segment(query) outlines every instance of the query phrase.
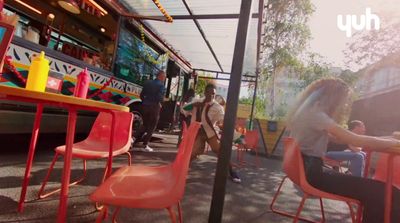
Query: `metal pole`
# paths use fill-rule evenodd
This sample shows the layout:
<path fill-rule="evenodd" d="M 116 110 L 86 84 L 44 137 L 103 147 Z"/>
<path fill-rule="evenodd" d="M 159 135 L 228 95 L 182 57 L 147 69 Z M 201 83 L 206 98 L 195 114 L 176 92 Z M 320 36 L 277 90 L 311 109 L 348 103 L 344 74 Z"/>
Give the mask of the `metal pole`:
<path fill-rule="evenodd" d="M 112 71 L 114 75 L 117 72 L 113 70 L 116 68 L 115 67 L 115 63 L 117 54 L 119 38 L 121 29 L 121 25 L 123 20 L 121 16 L 118 16 L 117 30 L 114 42 L 114 47 L 111 65 L 111 73 Z"/>
<path fill-rule="evenodd" d="M 202 76 L 197 77 L 200 79 L 213 80 L 222 80 L 229 81 L 232 79 L 228 78 L 220 78 L 212 77 Z M 255 82 L 255 80 L 242 80 L 242 82 Z"/>
<path fill-rule="evenodd" d="M 218 155 L 218 160 L 214 184 L 209 217 L 209 223 L 214 223 L 221 222 L 224 203 L 225 191 L 228 168 L 230 164 L 230 160 L 232 148 L 232 143 L 234 128 L 237 112 L 226 112 L 224 119 L 224 126 L 222 135 L 220 151 Z M 231 80 L 229 84 L 226 108 L 227 111 L 235 111 L 237 110 L 239 95 L 239 91 L 241 84 L 242 72 L 244 60 L 247 36 L 250 17 L 251 6 L 252 0 L 242 0 L 241 5 L 236 38 L 233 58 L 231 70 Z"/>
<path fill-rule="evenodd" d="M 193 70 L 197 71 L 201 71 L 213 73 L 217 73 L 230 75 L 231 74 L 227 72 L 215 71 L 216 70 L 201 69 L 194 68 Z"/>
<path fill-rule="evenodd" d="M 250 118 L 249 122 L 249 126 L 252 130 L 253 129 L 254 109 L 257 94 L 258 82 L 258 78 L 260 74 L 260 52 L 262 25 L 263 14 L 264 4 L 264 0 L 260 0 L 259 3 L 259 11 L 258 15 L 259 15 L 258 19 L 257 38 L 257 44 L 256 63 L 256 77 L 254 88 L 253 98 L 252 102 Z"/>

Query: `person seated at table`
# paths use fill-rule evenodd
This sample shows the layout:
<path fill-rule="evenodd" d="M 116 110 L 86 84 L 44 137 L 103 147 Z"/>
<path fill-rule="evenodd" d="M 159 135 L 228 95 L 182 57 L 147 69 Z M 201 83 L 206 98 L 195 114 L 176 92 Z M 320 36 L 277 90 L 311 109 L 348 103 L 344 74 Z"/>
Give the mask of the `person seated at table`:
<path fill-rule="evenodd" d="M 326 155 L 329 134 L 335 137 L 342 142 L 356 146 L 374 148 L 374 150 L 378 150 L 390 147 L 396 147 L 400 149 L 400 141 L 392 138 L 382 138 L 356 134 L 348 130 L 343 128 L 338 124 L 344 116 L 345 112 L 350 106 L 351 90 L 347 84 L 340 79 L 330 78 L 326 78 L 314 82 L 305 89 L 287 117 L 287 121 L 291 136 L 298 142 L 303 158 L 306 177 L 308 182 L 314 187 L 327 192 L 359 200 L 363 206 L 363 215 L 362 222 L 367 223 L 373 223 L 384 222 L 384 205 L 385 183 L 373 179 L 357 177 L 330 171 L 323 171 L 323 164 L 322 157 Z M 393 194 L 391 216 L 392 222 L 399 222 L 400 218 L 400 192 L 397 188 L 393 188 Z"/>
<path fill-rule="evenodd" d="M 357 176 L 362 177 L 364 172 L 365 160 L 366 154 L 363 152 L 361 147 L 339 143 L 329 142 L 327 150 L 328 151 L 325 156 L 327 158 L 342 162 L 345 161 L 349 161 L 349 171 L 353 176 Z M 363 122 L 358 120 L 354 120 L 349 123 L 348 129 L 352 132 L 356 134 L 363 135 L 365 134 L 365 126 Z"/>

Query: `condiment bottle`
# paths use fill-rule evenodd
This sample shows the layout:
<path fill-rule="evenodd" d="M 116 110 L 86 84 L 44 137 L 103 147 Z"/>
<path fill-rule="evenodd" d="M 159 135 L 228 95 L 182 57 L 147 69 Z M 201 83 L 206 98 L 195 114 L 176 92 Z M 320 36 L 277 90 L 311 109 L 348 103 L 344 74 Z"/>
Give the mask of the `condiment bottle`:
<path fill-rule="evenodd" d="M 75 85 L 74 95 L 75 97 L 86 98 L 89 86 L 90 81 L 90 77 L 88 73 L 87 68 L 86 68 L 78 74 L 77 78 L 76 87 Z"/>
<path fill-rule="evenodd" d="M 26 85 L 26 89 L 29 90 L 44 92 L 46 87 L 48 77 L 49 69 L 49 60 L 45 59 L 45 54 L 42 50 L 39 56 L 34 58 L 29 69 L 27 81 Z"/>

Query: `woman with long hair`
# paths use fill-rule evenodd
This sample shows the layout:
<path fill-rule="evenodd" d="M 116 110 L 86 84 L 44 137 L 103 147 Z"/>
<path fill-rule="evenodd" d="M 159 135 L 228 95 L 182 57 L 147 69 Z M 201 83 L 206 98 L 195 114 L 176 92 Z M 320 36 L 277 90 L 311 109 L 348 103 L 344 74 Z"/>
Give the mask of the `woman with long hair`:
<path fill-rule="evenodd" d="M 382 138 L 363 135 L 358 135 L 340 126 L 341 121 L 350 108 L 351 90 L 347 84 L 340 79 L 330 78 L 326 78 L 314 82 L 305 89 L 289 114 L 287 119 L 291 137 L 295 138 L 299 145 L 302 153 L 307 180 L 313 186 L 321 190 L 335 194 L 357 199 L 363 204 L 363 223 L 376 223 L 383 222 L 384 210 L 384 199 L 385 183 L 371 179 L 358 177 L 332 172 L 324 172 L 322 158 L 326 153 L 329 137 L 334 137 L 338 140 L 346 144 L 350 144 L 355 146 L 376 148 L 376 149 L 400 146 L 400 141 L 393 138 Z M 393 188 L 392 218 L 392 222 L 398 222 L 400 214 L 400 190 Z"/>

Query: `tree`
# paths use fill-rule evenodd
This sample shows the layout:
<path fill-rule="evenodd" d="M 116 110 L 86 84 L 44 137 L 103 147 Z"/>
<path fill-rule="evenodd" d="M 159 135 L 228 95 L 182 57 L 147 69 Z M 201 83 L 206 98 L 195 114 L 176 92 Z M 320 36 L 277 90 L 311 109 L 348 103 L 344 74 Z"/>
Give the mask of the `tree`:
<path fill-rule="evenodd" d="M 195 91 L 196 95 L 203 95 L 204 93 L 205 88 L 208 83 L 207 82 L 205 79 L 199 78 L 197 81 L 196 88 L 195 86 Z"/>
<path fill-rule="evenodd" d="M 276 77 L 276 83 L 275 93 L 276 99 L 274 114 L 274 119 L 283 119 L 286 115 L 290 104 L 296 100 L 296 96 L 305 88 L 314 81 L 322 78 L 331 77 L 341 78 L 352 87 L 357 82 L 359 75 L 349 70 L 343 70 L 339 68 L 335 68 L 330 64 L 325 62 L 323 57 L 316 53 L 311 53 L 307 52 L 302 55 L 302 62 L 285 68 L 281 72 L 281 74 Z M 271 100 L 267 100 L 263 102 L 263 107 L 256 106 L 256 114 L 258 114 L 265 110 L 264 107 L 271 107 Z M 269 116 L 268 118 L 273 118 Z"/>
<path fill-rule="evenodd" d="M 265 103 L 270 102 L 269 104 L 271 108 L 269 116 L 274 119 L 275 113 L 275 80 L 278 74 L 286 67 L 299 67 L 301 63 L 298 58 L 298 57 L 305 49 L 311 36 L 309 28 L 307 25 L 310 15 L 314 12 L 314 8 L 310 0 L 268 0 L 267 5 L 265 20 L 266 23 L 264 28 L 265 32 L 263 39 L 263 44 L 265 48 L 262 56 L 264 60 L 261 65 L 260 86 L 258 89 L 258 95 Z M 268 92 L 264 90 L 268 88 Z"/>
<path fill-rule="evenodd" d="M 376 62 L 382 59 L 386 56 L 390 54 L 395 53 L 400 51 L 400 35 L 398 35 L 398 31 L 400 28 L 400 22 L 392 20 L 393 18 L 383 18 L 381 24 L 380 30 L 375 30 L 363 31 L 355 33 L 352 41 L 347 45 L 347 49 L 343 51 L 345 55 L 345 62 L 347 67 L 354 70 L 362 68 L 368 65 Z"/>
<path fill-rule="evenodd" d="M 264 119 L 266 118 L 265 113 L 265 105 L 264 101 L 257 97 L 255 101 L 254 112 L 254 118 Z M 252 105 L 253 99 L 252 97 L 247 97 L 249 98 L 240 98 L 239 100 L 239 104 L 241 104 Z"/>
<path fill-rule="evenodd" d="M 204 95 L 204 93 L 206 85 L 210 83 L 216 85 L 215 80 L 211 79 L 206 79 L 199 77 L 197 81 L 196 88 L 195 86 L 195 91 L 196 95 L 200 95 L 200 96 Z M 198 71 L 198 76 L 207 77 L 211 77 L 214 76 L 210 74 L 210 73 L 202 71 Z"/>

